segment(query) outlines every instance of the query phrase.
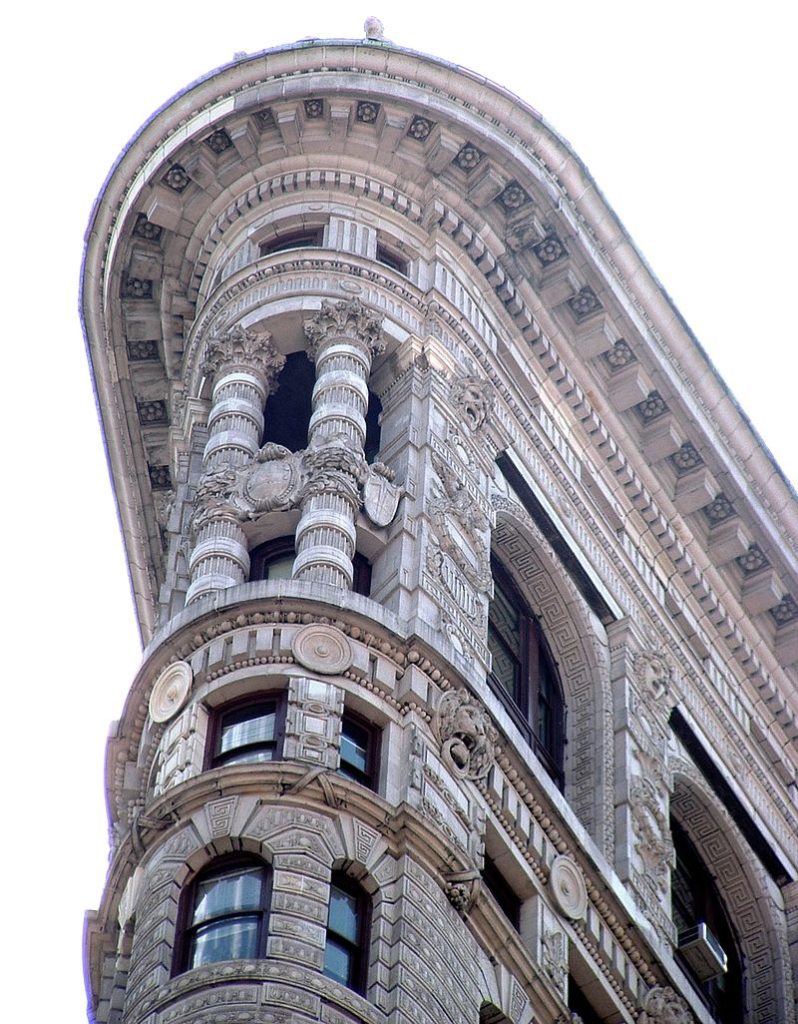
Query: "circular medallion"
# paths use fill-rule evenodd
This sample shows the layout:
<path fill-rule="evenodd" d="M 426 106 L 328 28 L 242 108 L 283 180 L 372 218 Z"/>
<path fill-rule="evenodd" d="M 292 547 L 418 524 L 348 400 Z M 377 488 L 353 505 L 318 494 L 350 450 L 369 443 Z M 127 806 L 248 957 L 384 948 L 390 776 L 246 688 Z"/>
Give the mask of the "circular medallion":
<path fill-rule="evenodd" d="M 351 647 L 347 638 L 341 631 L 333 627 L 319 624 L 310 624 L 297 631 L 291 642 L 291 649 L 296 661 L 306 668 L 322 674 L 340 674 L 351 666 L 353 657 Z"/>
<path fill-rule="evenodd" d="M 587 891 L 583 875 L 577 864 L 569 857 L 565 855 L 558 855 L 553 862 L 550 873 L 549 885 L 556 904 L 561 912 L 566 916 L 572 919 L 577 920 L 584 917 L 587 909 Z"/>
<path fill-rule="evenodd" d="M 188 663 L 181 661 L 169 665 L 160 675 L 153 688 L 149 703 L 149 711 L 151 719 L 157 723 L 163 723 L 172 718 L 183 706 L 190 691 L 193 675 L 191 668 Z"/>

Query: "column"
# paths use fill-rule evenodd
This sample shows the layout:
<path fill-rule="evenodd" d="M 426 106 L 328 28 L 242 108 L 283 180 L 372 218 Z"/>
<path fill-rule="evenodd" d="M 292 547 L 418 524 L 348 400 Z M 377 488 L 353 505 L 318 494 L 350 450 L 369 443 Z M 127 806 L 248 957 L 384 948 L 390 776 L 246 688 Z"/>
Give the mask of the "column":
<path fill-rule="evenodd" d="M 259 449 L 264 423 L 263 408 L 286 358 L 271 345 L 271 335 L 266 332 L 254 332 L 237 326 L 210 339 L 205 356 L 204 371 L 213 377 L 212 406 L 208 421 L 209 435 L 203 457 L 204 472 L 197 493 L 197 507 L 193 522 L 196 539 L 189 563 L 191 578 L 186 600 L 190 603 L 209 593 L 245 582 L 249 572 L 248 548 L 236 510 L 227 498 L 238 468 L 250 462 Z"/>
<path fill-rule="evenodd" d="M 301 505 L 301 518 L 296 531 L 296 558 L 293 571 L 294 578 L 351 589 L 353 574 L 352 559 L 355 549 L 355 517 L 361 502 L 360 489 L 367 472 L 364 450 L 369 375 L 373 356 L 384 349 L 381 339 L 381 317 L 356 299 L 336 304 L 324 302 L 321 309 L 305 326 L 309 356 L 315 361 L 316 371 L 308 445 L 303 461 L 309 479 Z"/>

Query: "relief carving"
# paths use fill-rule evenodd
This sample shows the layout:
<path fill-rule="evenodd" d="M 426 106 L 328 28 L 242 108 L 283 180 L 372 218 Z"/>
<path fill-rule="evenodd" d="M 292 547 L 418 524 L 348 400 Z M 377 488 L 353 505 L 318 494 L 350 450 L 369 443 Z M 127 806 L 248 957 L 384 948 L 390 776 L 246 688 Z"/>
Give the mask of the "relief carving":
<path fill-rule="evenodd" d="M 285 357 L 272 346 L 270 333 L 245 329 L 239 324 L 228 330 L 215 334 L 209 339 L 203 366 L 204 372 L 218 380 L 223 374 L 236 370 L 258 374 L 262 378 L 266 386 L 267 392 L 271 392 L 277 377 L 285 362 Z"/>
<path fill-rule="evenodd" d="M 672 669 L 665 654 L 659 651 L 638 652 L 635 657 L 634 666 L 636 678 L 645 699 L 657 703 L 661 702 L 667 695 L 670 689 L 672 681 Z"/>
<path fill-rule="evenodd" d="M 486 425 L 495 404 L 495 397 L 493 385 L 488 381 L 475 376 L 468 375 L 455 380 L 450 387 L 449 398 L 459 417 L 473 433 Z"/>
<path fill-rule="evenodd" d="M 686 1002 L 669 987 L 655 986 L 648 993 L 643 1002 L 643 1011 L 638 1018 L 638 1024 L 693 1024 L 694 1020 Z"/>
<path fill-rule="evenodd" d="M 564 996 L 567 990 L 568 970 L 568 949 L 567 936 L 560 930 L 548 930 L 543 933 L 541 944 L 541 965 L 551 979 L 560 994 Z"/>
<path fill-rule="evenodd" d="M 456 608 L 480 631 L 484 629 L 487 613 L 486 602 L 482 596 L 490 589 L 492 580 L 487 532 L 490 525 L 488 517 L 452 467 L 437 452 L 432 451 L 432 465 L 440 481 L 435 487 L 428 503 L 428 509 L 433 530 L 432 543 L 427 552 L 427 569 L 450 596 Z"/>
<path fill-rule="evenodd" d="M 646 871 L 648 877 L 660 893 L 667 892 L 669 873 L 673 857 L 673 849 L 667 820 L 661 806 L 661 801 L 655 781 L 649 775 L 635 777 L 631 782 L 629 800 L 633 830 L 635 834 L 635 849 Z"/>
<path fill-rule="evenodd" d="M 447 898 L 456 911 L 464 918 L 468 916 L 479 894 L 481 887 L 481 877 L 479 872 L 475 870 L 448 873 L 445 877 L 446 884 L 445 891 Z"/>
<path fill-rule="evenodd" d="M 567 855 L 561 854 L 554 859 L 551 867 L 549 879 L 549 887 L 557 907 L 564 915 L 574 920 L 582 919 L 587 911 L 587 890 L 583 874 L 577 863 Z"/>
<path fill-rule="evenodd" d="M 482 778 L 489 772 L 494 760 L 495 744 L 498 734 L 491 722 L 489 714 L 477 700 L 461 690 L 452 690 L 445 694 L 438 707 L 436 725 L 442 748 L 443 760 L 457 776 L 472 779 Z"/>
<path fill-rule="evenodd" d="M 315 360 L 321 345 L 330 337 L 345 336 L 358 341 L 374 355 L 380 354 L 385 349 L 385 344 L 381 337 L 382 331 L 382 317 L 362 303 L 360 299 L 354 299 L 337 303 L 323 302 L 320 309 L 304 326 L 310 357 Z"/>
<path fill-rule="evenodd" d="M 181 660 L 170 665 L 161 673 L 153 687 L 149 702 L 149 711 L 152 721 L 160 724 L 169 720 L 183 707 L 190 691 L 193 678 L 193 673 L 189 664 Z"/>
<path fill-rule="evenodd" d="M 267 513 L 298 508 L 306 498 L 317 494 L 332 493 L 342 496 L 357 510 L 362 504 L 367 515 L 378 526 L 388 525 L 396 515 L 401 490 L 391 483 L 394 472 L 382 463 L 367 464 L 363 456 L 344 435 L 336 435 L 311 448 L 295 453 L 273 442 L 266 443 L 248 463 L 238 467 L 225 467 L 205 473 L 201 478 L 196 493 L 192 529 L 195 536 L 204 525 L 215 520 L 230 519 L 239 523 L 257 520 Z"/>

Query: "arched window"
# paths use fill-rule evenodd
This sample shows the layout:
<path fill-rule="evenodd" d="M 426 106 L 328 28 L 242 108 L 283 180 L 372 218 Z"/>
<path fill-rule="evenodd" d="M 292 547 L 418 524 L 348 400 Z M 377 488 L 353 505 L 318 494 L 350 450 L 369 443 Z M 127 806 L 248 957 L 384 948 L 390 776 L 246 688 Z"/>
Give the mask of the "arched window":
<path fill-rule="evenodd" d="M 560 788 L 563 783 L 564 705 L 561 687 L 555 665 L 537 619 L 528 607 L 509 575 L 494 556 L 491 560 L 494 589 L 494 596 L 489 608 L 488 645 L 492 657 L 491 686 L 521 731 L 533 746 L 537 755 Z"/>
<path fill-rule="evenodd" d="M 740 1024 L 743 1018 L 742 977 L 736 938 L 711 874 L 684 830 L 675 819 L 671 819 L 671 830 L 675 854 L 675 865 L 671 875 L 672 917 L 677 933 L 677 955 L 715 1019 L 723 1024 Z"/>
<path fill-rule="evenodd" d="M 295 557 L 295 542 L 293 536 L 284 536 L 267 542 L 253 549 L 250 555 L 250 581 L 261 579 L 275 580 L 280 579 L 290 579 Z M 353 554 L 353 592 L 366 596 L 370 596 L 371 586 L 371 564 L 360 552 Z"/>
<path fill-rule="evenodd" d="M 358 992 L 364 992 L 366 979 L 370 901 L 357 883 L 341 872 L 336 872 L 332 874 L 324 959 L 323 974 Z"/>
<path fill-rule="evenodd" d="M 254 857 L 228 857 L 215 861 L 198 875 L 184 894 L 181 917 L 184 922 L 178 944 L 177 973 L 218 961 L 258 958 L 264 956 L 269 874 L 266 864 Z"/>

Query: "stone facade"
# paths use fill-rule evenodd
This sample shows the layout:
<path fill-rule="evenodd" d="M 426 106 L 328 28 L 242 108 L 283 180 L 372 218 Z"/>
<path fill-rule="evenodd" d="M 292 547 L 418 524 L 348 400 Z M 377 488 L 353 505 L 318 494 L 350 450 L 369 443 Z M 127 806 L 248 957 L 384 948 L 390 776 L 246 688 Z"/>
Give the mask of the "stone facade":
<path fill-rule="evenodd" d="M 82 308 L 145 647 L 142 665 L 108 745 L 107 786 L 114 850 L 103 903 L 86 921 L 86 954 L 91 1018 L 99 1024 L 506 1022 L 795 1022 L 798 967 L 798 546 L 798 503 L 572 151 L 531 109 L 459 68 L 386 44 L 372 18 L 364 42 L 305 43 L 242 58 L 189 88 L 148 122 L 116 164 L 89 226 Z M 679 858 L 703 864 L 724 924 L 740 997 L 733 1009 L 700 985 L 675 908 Z M 261 879 L 260 903 L 217 910 L 202 902 L 227 869 Z M 358 934 L 342 944 L 349 980 L 332 968 L 336 900 L 349 898 Z M 258 932 L 247 953 L 224 936 Z"/>

